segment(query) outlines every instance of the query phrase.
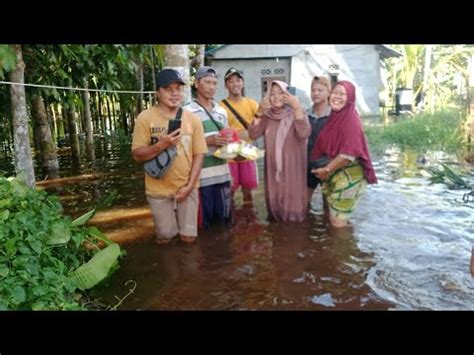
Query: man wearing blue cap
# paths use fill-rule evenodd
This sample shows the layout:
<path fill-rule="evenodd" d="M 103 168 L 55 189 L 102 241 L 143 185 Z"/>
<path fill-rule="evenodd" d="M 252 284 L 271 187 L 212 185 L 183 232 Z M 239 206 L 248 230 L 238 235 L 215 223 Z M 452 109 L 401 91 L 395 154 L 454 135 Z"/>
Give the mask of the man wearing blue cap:
<path fill-rule="evenodd" d="M 145 162 L 154 158 L 167 149 L 173 146 L 177 146 L 177 154 L 165 174 L 157 179 L 145 172 L 145 192 L 152 212 L 158 244 L 168 244 L 178 233 L 182 242 L 189 243 L 195 242 L 197 235 L 197 227 L 199 199 L 198 189 L 199 185 L 199 176 L 207 147 L 200 118 L 180 108 L 184 97 L 183 87 L 185 83 L 181 75 L 174 69 L 164 69 L 157 75 L 156 90 L 157 104 L 140 113 L 136 120 L 133 134 L 132 149 L 132 157 L 139 162 Z M 168 132 L 170 120 L 177 118 L 182 111 L 180 128 Z"/>
<path fill-rule="evenodd" d="M 227 115 L 225 110 L 216 103 L 214 99 L 217 87 L 217 73 L 215 69 L 209 66 L 203 66 L 197 70 L 195 77 L 195 86 L 197 93 L 196 100 L 183 107 L 199 117 L 202 123 L 209 151 L 204 159 L 203 167 L 200 174 L 200 193 L 202 224 L 205 228 L 214 223 L 225 223 L 230 221 L 231 217 L 231 177 L 229 168 L 226 160 L 220 159 L 212 155 L 216 149 L 228 143 L 229 139 L 219 134 L 221 129 L 228 127 Z"/>

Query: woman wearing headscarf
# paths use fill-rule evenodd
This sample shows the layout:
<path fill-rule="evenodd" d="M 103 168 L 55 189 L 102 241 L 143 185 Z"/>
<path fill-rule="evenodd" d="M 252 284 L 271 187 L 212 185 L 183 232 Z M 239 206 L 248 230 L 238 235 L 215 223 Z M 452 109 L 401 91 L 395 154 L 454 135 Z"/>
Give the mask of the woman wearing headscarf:
<path fill-rule="evenodd" d="M 265 197 L 269 219 L 288 222 L 300 222 L 305 220 L 307 211 L 306 171 L 307 163 L 307 139 L 311 133 L 311 128 L 305 112 L 300 105 L 298 98 L 288 92 L 288 85 L 281 81 L 273 81 L 260 105 L 255 117 L 249 128 L 249 136 L 253 141 L 264 134 L 265 142 Z"/>
<path fill-rule="evenodd" d="M 331 160 L 326 166 L 311 170 L 315 175 L 323 181 L 323 192 L 327 199 L 330 214 L 329 218 L 332 226 L 337 227 L 344 227 L 348 225 L 348 218 L 353 211 L 367 185 L 377 183 L 377 179 L 372 165 L 360 117 L 355 108 L 356 97 L 354 85 L 347 81 L 339 81 L 334 87 L 330 96 L 331 113 L 326 124 L 320 134 L 310 157 L 310 161 L 315 161 L 325 156 Z"/>

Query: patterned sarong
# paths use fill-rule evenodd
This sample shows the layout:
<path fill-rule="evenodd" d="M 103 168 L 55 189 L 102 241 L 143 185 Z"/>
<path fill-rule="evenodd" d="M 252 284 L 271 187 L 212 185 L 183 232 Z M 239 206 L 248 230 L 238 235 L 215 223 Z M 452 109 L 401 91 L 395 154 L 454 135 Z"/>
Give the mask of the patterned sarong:
<path fill-rule="evenodd" d="M 322 190 L 323 194 L 326 196 L 331 215 L 338 218 L 338 219 L 347 220 L 357 204 L 367 185 L 367 181 L 364 175 L 363 167 L 356 160 L 343 168 L 338 170 L 331 175 L 329 179 L 323 183 Z"/>

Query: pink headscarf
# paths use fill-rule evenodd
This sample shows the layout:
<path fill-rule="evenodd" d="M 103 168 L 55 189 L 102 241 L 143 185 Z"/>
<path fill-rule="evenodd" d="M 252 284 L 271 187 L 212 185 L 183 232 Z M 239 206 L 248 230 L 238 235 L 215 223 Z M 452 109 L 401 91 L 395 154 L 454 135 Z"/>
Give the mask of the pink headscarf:
<path fill-rule="evenodd" d="M 337 111 L 332 110 L 327 122 L 321 132 L 313 149 L 310 160 L 315 160 L 324 155 L 332 159 L 339 154 L 345 154 L 356 157 L 362 164 L 364 168 L 364 175 L 370 184 L 376 183 L 377 179 L 373 168 L 369 154 L 365 136 L 363 130 L 360 117 L 355 108 L 355 88 L 353 84 L 347 81 L 339 81 L 335 86 L 341 85 L 345 88 L 347 96 L 347 103 L 341 110 Z"/>
<path fill-rule="evenodd" d="M 279 108 L 274 108 L 273 106 L 264 113 L 266 118 L 280 121 L 277 132 L 276 137 L 276 147 L 275 151 L 276 153 L 275 157 L 276 161 L 276 174 L 275 178 L 277 182 L 279 182 L 282 174 L 283 146 L 287 135 L 289 131 L 294 120 L 294 113 L 292 108 L 287 105 Z M 287 90 L 288 84 L 282 81 L 274 80 L 276 81 L 272 81 L 266 95 L 269 97 L 273 84 L 278 85 L 285 93 Z"/>

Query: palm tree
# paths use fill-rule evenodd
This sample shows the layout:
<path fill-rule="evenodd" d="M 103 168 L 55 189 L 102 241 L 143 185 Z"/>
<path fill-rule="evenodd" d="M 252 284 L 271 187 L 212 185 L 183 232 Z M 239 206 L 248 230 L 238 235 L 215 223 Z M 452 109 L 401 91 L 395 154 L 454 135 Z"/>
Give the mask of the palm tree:
<path fill-rule="evenodd" d="M 17 174 L 23 177 L 26 184 L 32 188 L 35 184 L 35 176 L 33 166 L 28 127 L 28 119 L 26 107 L 26 99 L 24 85 L 11 85 L 10 90 L 12 110 L 14 134 L 14 153 L 15 167 Z M 24 72 L 25 64 L 23 61 L 21 45 L 10 45 L 16 56 L 16 66 L 10 73 L 10 81 L 23 84 L 24 82 Z"/>

